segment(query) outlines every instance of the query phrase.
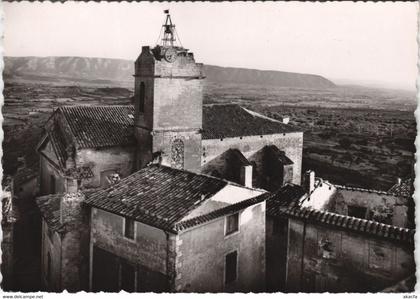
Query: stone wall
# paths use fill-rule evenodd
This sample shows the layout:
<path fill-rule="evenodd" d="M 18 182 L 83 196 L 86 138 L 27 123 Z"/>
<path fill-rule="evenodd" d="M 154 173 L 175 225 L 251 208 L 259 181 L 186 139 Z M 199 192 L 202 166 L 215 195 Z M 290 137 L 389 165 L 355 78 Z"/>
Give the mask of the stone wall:
<path fill-rule="evenodd" d="M 169 131 L 165 132 L 158 132 L 153 136 L 152 153 L 162 153 L 162 164 L 175 168 L 179 168 L 192 171 L 199 172 L 201 167 L 200 163 L 201 143 L 201 134 L 196 131 L 184 132 Z M 174 163 L 174 148 L 173 148 L 175 141 L 181 141 L 183 145 L 182 153 L 183 159 L 182 168 L 179 163 Z"/>
<path fill-rule="evenodd" d="M 135 64 L 135 100 L 136 114 L 135 118 L 136 130 L 136 136 L 138 143 L 137 169 L 142 168 L 154 159 L 156 154 L 162 154 L 164 159 L 169 161 L 166 165 L 174 166 L 171 160 L 172 144 L 175 139 L 182 140 L 184 147 L 183 157 L 184 163 L 176 167 L 199 172 L 201 164 L 201 135 L 199 131 L 202 126 L 203 80 L 201 64 L 196 64 L 192 55 L 181 55 L 172 64 L 152 53 L 149 47 L 143 47 L 142 52 Z M 140 86 L 143 82 L 145 88 L 144 105 L 144 112 L 139 111 Z"/>
<path fill-rule="evenodd" d="M 131 147 L 117 147 L 98 149 L 84 149 L 77 152 L 76 161 L 77 166 L 90 166 L 94 175 L 93 178 L 82 180 L 82 186 L 88 188 L 101 186 L 101 173 L 105 171 L 115 171 L 123 178 L 133 173 L 135 166 L 135 146 Z"/>
<path fill-rule="evenodd" d="M 285 287 L 287 258 L 288 232 L 288 218 L 276 218 L 267 215 L 266 222 L 266 284 L 268 292 L 285 292 Z"/>
<path fill-rule="evenodd" d="M 407 217 L 408 207 L 408 203 L 407 198 L 397 196 L 381 191 L 347 187 L 343 186 L 337 186 L 321 179 L 317 179 L 315 183 L 316 187 L 308 199 L 303 204 L 304 207 L 309 207 L 340 214 L 353 216 L 359 218 L 372 220 L 387 224 L 403 227 L 407 227 L 408 215 Z M 360 212 L 357 215 L 352 213 L 352 208 L 359 209 Z"/>
<path fill-rule="evenodd" d="M 13 284 L 14 262 L 14 252 L 13 248 L 14 228 L 13 230 L 14 223 L 3 219 L 1 223 L 2 234 L 1 247 L 1 272 L 2 278 L 1 285 L 1 289 L 5 291 L 9 291 L 13 289 Z"/>
<path fill-rule="evenodd" d="M 225 217 L 219 218 L 214 221 L 193 228 L 180 234 L 176 249 L 177 255 L 176 271 L 177 275 L 175 283 L 177 291 L 186 292 L 250 292 L 263 291 L 265 286 L 265 202 L 240 210 L 239 223 L 239 232 L 225 236 Z M 238 251 L 237 280 L 229 285 L 225 285 L 225 256 L 234 250 Z"/>
<path fill-rule="evenodd" d="M 16 186 L 15 191 L 14 193 L 19 200 L 33 200 L 38 193 L 39 192 L 38 187 L 38 182 L 37 177 L 34 177 L 24 182 L 19 186 Z"/>
<path fill-rule="evenodd" d="M 55 177 L 55 188 L 54 186 L 55 192 L 53 193 L 61 193 L 65 192 L 65 181 L 62 177 L 58 170 L 53 166 L 48 161 L 45 157 L 41 156 L 40 157 L 40 195 L 44 195 L 51 194 L 52 190 L 53 190 L 52 185 L 53 184 L 51 176 Z"/>
<path fill-rule="evenodd" d="M 407 277 L 415 271 L 415 266 L 412 245 L 402 241 L 396 241 L 341 229 L 337 227 L 312 223 L 305 223 L 299 219 L 289 219 L 289 234 L 287 274 L 286 283 L 288 292 L 322 292 L 326 291 L 333 292 L 377 292 Z"/>
<path fill-rule="evenodd" d="M 331 212 L 337 213 L 345 215 L 349 215 L 349 209 L 352 207 L 361 207 L 366 208 L 366 219 L 370 219 L 388 224 L 402 227 L 406 227 L 407 223 L 407 213 L 408 209 L 407 204 L 407 199 L 402 197 L 400 199 L 399 197 L 381 192 L 372 192 L 353 190 L 349 190 L 338 188 L 338 191 L 333 198 L 333 203 L 330 209 Z"/>
<path fill-rule="evenodd" d="M 91 217 L 91 253 L 92 255 L 94 246 L 111 254 L 111 256 L 121 258 L 129 262 L 138 266 L 138 272 L 140 283 L 142 279 L 149 281 L 147 277 L 156 277 L 159 279 L 154 282 L 156 288 L 160 288 L 158 291 L 166 287 L 169 283 L 167 263 L 168 263 L 168 244 L 167 240 L 168 236 L 164 231 L 158 229 L 136 221 L 135 224 L 135 240 L 125 238 L 123 232 L 124 218 L 118 215 L 107 212 L 96 208 L 92 208 Z M 93 257 L 93 265 L 95 266 L 95 257 L 91 255 L 91 265 Z M 109 271 L 106 265 L 102 265 L 104 271 Z M 91 275 L 97 270 L 91 269 Z M 91 281 L 96 280 L 92 276 Z"/>
<path fill-rule="evenodd" d="M 189 128 L 194 129 L 200 129 L 202 126 L 203 80 L 197 79 L 156 78 L 154 84 L 153 120 L 153 130 L 164 130 L 166 129 L 181 130 Z"/>
<path fill-rule="evenodd" d="M 61 246 L 62 246 L 61 253 L 61 278 L 61 288 L 70 292 L 74 292 L 84 290 L 88 290 L 89 240 L 89 224 L 88 209 L 82 209 L 82 202 L 84 198 L 83 194 L 79 193 L 73 193 L 71 194 L 65 194 L 61 200 L 60 217 L 62 222 L 65 223 L 65 231 L 62 235 Z"/>
<path fill-rule="evenodd" d="M 293 176 L 292 183 L 296 184 L 300 184 L 301 180 L 302 154 L 303 138 L 303 133 L 286 133 L 282 134 L 257 136 L 249 136 L 230 138 L 202 140 L 202 156 L 201 161 L 202 167 L 202 172 L 206 174 L 211 174 L 213 171 L 223 167 L 227 160 L 219 158 L 228 150 L 236 148 L 252 163 L 253 161 L 255 175 L 253 178 L 256 183 L 258 183 L 258 174 L 263 174 L 263 154 L 262 149 L 268 145 L 273 145 L 278 146 L 279 150 L 284 151 L 286 156 L 293 161 Z"/>
<path fill-rule="evenodd" d="M 43 284 L 48 291 L 61 291 L 61 269 L 61 239 L 58 233 L 53 232 L 49 230 L 47 224 L 43 219 L 42 224 L 42 245 L 41 268 L 41 279 Z M 51 261 L 50 276 L 50 280 L 48 280 L 48 254 L 50 255 Z"/>

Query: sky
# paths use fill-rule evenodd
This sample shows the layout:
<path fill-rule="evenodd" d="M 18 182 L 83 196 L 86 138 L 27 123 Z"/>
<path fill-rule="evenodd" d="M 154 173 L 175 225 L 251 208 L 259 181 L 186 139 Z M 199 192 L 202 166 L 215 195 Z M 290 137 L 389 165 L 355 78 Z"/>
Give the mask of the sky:
<path fill-rule="evenodd" d="M 74 56 L 136 59 L 143 45 L 155 45 L 164 19 L 163 9 L 170 9 L 172 18 L 183 46 L 193 51 L 197 62 L 213 65 L 318 74 L 333 80 L 361 83 L 366 82 L 384 84 L 393 87 L 414 88 L 417 75 L 417 28 L 418 2 L 359 3 L 345 2 L 310 3 L 306 2 L 240 2 L 148 3 L 83 3 L 18 2 L 3 3 L 4 19 L 4 51 L 6 56 Z"/>

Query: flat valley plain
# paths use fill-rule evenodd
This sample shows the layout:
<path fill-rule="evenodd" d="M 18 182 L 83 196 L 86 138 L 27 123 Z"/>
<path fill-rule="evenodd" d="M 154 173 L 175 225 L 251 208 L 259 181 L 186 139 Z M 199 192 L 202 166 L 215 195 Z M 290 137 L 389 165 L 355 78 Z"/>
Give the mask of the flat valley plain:
<path fill-rule="evenodd" d="M 337 184 L 380 190 L 388 190 L 399 178 L 411 177 L 414 162 L 416 127 L 414 112 L 416 107 L 415 92 L 354 86 L 340 86 L 324 89 L 313 89 L 208 83 L 205 89 L 204 104 L 236 103 L 270 117 L 281 120 L 286 116 L 290 118 L 290 124 L 301 128 L 304 132 L 303 170 L 315 170 L 316 175 Z M 6 78 L 4 93 L 5 100 L 2 112 L 4 118 L 3 167 L 5 175 L 12 175 L 16 172 L 18 157 L 25 156 L 28 167 L 37 170 L 38 158 L 35 149 L 40 139 L 43 126 L 55 108 L 64 105 L 126 105 L 132 103 L 133 90 L 125 85 L 109 82 L 88 82 L 78 83 L 61 81 L 57 82 L 28 80 L 24 81 L 10 80 Z"/>

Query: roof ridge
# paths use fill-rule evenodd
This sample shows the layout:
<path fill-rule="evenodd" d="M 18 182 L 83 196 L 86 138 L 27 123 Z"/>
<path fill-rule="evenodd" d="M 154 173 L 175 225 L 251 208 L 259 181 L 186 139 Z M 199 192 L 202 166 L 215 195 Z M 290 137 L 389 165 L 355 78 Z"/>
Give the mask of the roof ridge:
<path fill-rule="evenodd" d="M 362 188 L 358 187 L 354 187 L 342 185 L 341 185 L 334 184 L 330 183 L 338 189 L 342 189 L 352 191 L 356 191 L 374 193 L 390 195 L 395 195 L 391 193 L 390 192 L 386 191 L 371 189 Z"/>
<path fill-rule="evenodd" d="M 322 223 L 326 225 L 349 229 L 351 230 L 369 234 L 389 239 L 401 241 L 413 244 L 414 240 L 415 229 L 404 228 L 379 222 L 330 212 L 318 210 L 312 208 L 302 207 L 290 207 L 285 212 L 286 216 Z"/>
<path fill-rule="evenodd" d="M 63 105 L 57 108 L 57 109 L 64 108 L 82 108 L 80 107 L 86 108 L 84 107 L 93 108 L 101 108 L 118 107 L 125 107 L 134 108 L 134 105 L 128 104 L 126 105 L 91 105 Z"/>
<path fill-rule="evenodd" d="M 278 123 L 286 125 L 289 125 L 284 123 L 283 122 L 272 118 L 264 115 L 255 111 L 248 109 L 244 107 L 240 106 L 240 108 L 241 108 L 253 116 L 258 117 L 272 121 Z"/>
<path fill-rule="evenodd" d="M 173 226 L 174 231 L 179 232 L 197 225 L 205 223 L 230 213 L 232 213 L 248 207 L 252 205 L 257 204 L 268 199 L 264 197 L 269 197 L 273 194 L 267 192 L 244 200 L 221 208 L 210 212 L 206 214 L 200 215 L 193 218 L 177 222 Z"/>
<path fill-rule="evenodd" d="M 149 166 L 152 166 L 161 167 L 175 170 L 177 171 L 190 173 L 196 175 L 213 179 L 223 182 L 227 183 L 226 184 L 244 188 L 249 190 L 262 191 L 266 191 L 266 190 L 258 188 L 254 188 L 245 186 L 238 183 L 234 182 L 221 178 L 213 176 L 207 174 L 194 172 L 189 170 L 182 169 L 178 169 L 168 166 L 160 164 L 153 164 Z"/>
<path fill-rule="evenodd" d="M 79 145 L 79 143 L 76 137 L 75 132 L 73 132 L 73 129 L 68 119 L 67 118 L 66 113 L 64 113 L 64 107 L 60 107 L 56 110 L 59 111 L 63 116 L 63 117 L 65 124 L 66 125 L 68 130 L 70 131 L 70 136 L 71 134 L 72 141 L 75 147 L 78 147 Z"/>

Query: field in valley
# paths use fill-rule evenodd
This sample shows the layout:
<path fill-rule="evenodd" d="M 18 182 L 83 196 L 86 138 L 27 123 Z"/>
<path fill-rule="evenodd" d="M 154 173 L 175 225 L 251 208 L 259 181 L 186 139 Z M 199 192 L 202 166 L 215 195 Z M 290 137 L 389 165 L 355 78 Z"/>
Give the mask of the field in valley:
<path fill-rule="evenodd" d="M 268 116 L 279 119 L 285 116 L 290 116 L 290 123 L 304 129 L 304 151 L 303 168 L 316 170 L 317 175 L 336 183 L 385 190 L 393 185 L 397 177 L 409 177 L 414 158 L 416 129 L 414 114 L 415 104 L 415 94 L 403 91 L 374 89 L 355 86 L 340 86 L 328 89 L 275 88 L 235 84 L 207 84 L 204 103 L 237 103 Z M 3 146 L 4 152 L 3 163 L 5 174 L 15 174 L 18 156 L 26 156 L 27 165 L 36 165 L 38 159 L 34 149 L 40 138 L 43 126 L 55 107 L 63 105 L 125 105 L 131 103 L 132 89 L 110 84 L 92 84 L 84 83 L 79 85 L 69 84 L 52 84 L 28 82 L 6 82 L 4 94 L 5 100 L 3 111 L 5 136 Z"/>

